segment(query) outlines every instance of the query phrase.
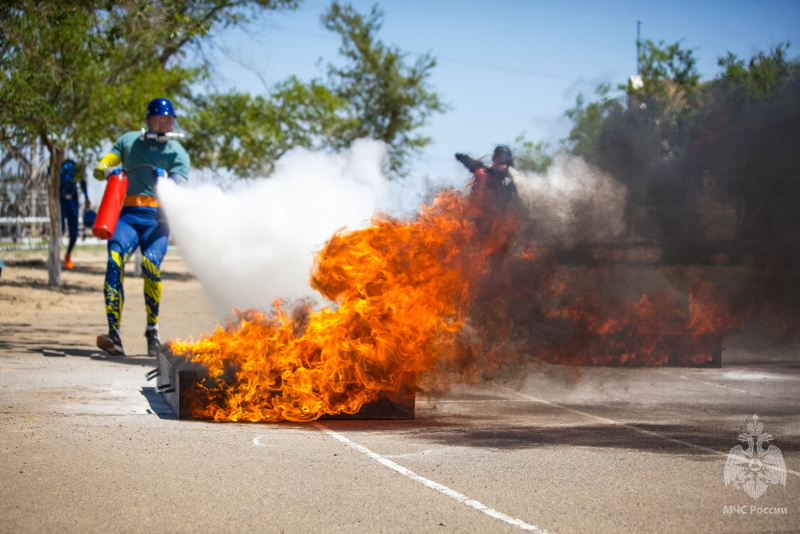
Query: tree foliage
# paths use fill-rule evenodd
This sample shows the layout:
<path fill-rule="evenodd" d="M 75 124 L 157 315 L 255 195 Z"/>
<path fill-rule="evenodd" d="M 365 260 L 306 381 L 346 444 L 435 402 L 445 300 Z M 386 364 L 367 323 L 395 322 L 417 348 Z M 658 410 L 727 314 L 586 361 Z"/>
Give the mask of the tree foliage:
<path fill-rule="evenodd" d="M 51 285 L 60 285 L 60 212 L 58 200 L 58 170 L 67 150 L 86 157 L 96 152 L 100 144 L 119 135 L 120 130 L 134 128 L 142 122 L 146 102 L 157 96 L 166 95 L 179 100 L 189 97 L 191 84 L 203 75 L 205 64 L 185 65 L 178 61 L 190 46 L 198 46 L 213 26 L 237 24 L 247 20 L 247 10 L 297 6 L 297 0 L 167 0 L 157 3 L 141 0 L 121 0 L 93 3 L 82 0 L 63 0 L 59 2 L 21 0 L 0 2 L 0 20 L 3 28 L 0 40 L 0 107 L 3 111 L 0 141 L 9 153 L 26 143 L 38 142 L 47 147 L 50 155 L 49 205 L 51 222 L 50 227 L 49 280 Z"/>
<path fill-rule="evenodd" d="M 320 146 L 323 140 L 336 135 L 337 112 L 343 105 L 340 99 L 315 79 L 306 84 L 293 77 L 276 86 L 272 93 L 266 96 L 235 92 L 207 95 L 195 98 L 192 110 L 183 123 L 191 135 L 184 144 L 193 156 L 194 165 L 217 170 L 227 170 L 242 178 L 264 176 L 270 172 L 276 160 L 293 147 L 313 148 Z"/>
<path fill-rule="evenodd" d="M 676 44 L 661 48 L 648 41 L 641 59 L 642 84 L 625 84 L 627 106 L 619 99 L 607 99 L 607 86 L 599 87 L 597 100 L 587 103 L 581 94 L 567 115 L 574 123 L 563 148 L 590 161 L 625 184 L 629 192 L 628 213 L 632 234 L 659 242 L 668 261 L 695 261 L 723 250 L 737 257 L 753 252 L 767 258 L 792 249 L 780 235 L 800 236 L 800 216 L 795 215 L 800 192 L 797 182 L 800 160 L 793 145 L 800 136 L 800 61 L 787 59 L 788 44 L 775 47 L 768 53 L 761 52 L 745 62 L 731 53 L 717 61 L 722 70 L 713 80 L 700 84 L 692 53 Z M 709 242 L 711 215 L 698 206 L 701 197 L 721 211 L 735 212 L 738 241 Z"/>
<path fill-rule="evenodd" d="M 623 110 L 620 102 L 609 95 L 611 89 L 610 84 L 601 84 L 596 88 L 595 93 L 600 100 L 587 102 L 583 94 L 579 94 L 576 99 L 576 106 L 565 111 L 565 116 L 573 122 L 573 126 L 568 136 L 562 144 L 570 153 L 583 157 L 588 161 L 596 161 L 599 138 L 609 121 L 618 120 Z"/>
<path fill-rule="evenodd" d="M 384 140 L 390 147 L 390 169 L 401 175 L 410 155 L 431 141 L 414 133 L 433 114 L 446 108 L 426 82 L 436 61 L 427 53 L 409 67 L 402 53 L 376 39 L 384 16 L 377 7 L 365 18 L 348 5 L 333 4 L 323 18 L 324 26 L 340 35 L 345 66 L 329 66 L 328 79 L 305 82 L 289 77 L 262 96 L 240 93 L 192 95 L 192 90 L 210 71 L 202 47 L 215 29 L 244 24 L 260 11 L 297 8 L 299 0 L 122 0 L 95 2 L 63 0 L 59 3 L 0 0 L 0 68 L 0 107 L 4 110 L 0 136 L 5 158 L 24 158 L 23 146 L 42 145 L 49 151 L 50 284 L 60 284 L 60 211 L 58 203 L 58 168 L 68 152 L 84 166 L 97 157 L 99 148 L 124 131 L 141 127 L 146 102 L 157 96 L 166 96 L 176 101 L 196 167 L 228 170 L 240 176 L 268 173 L 277 158 L 293 147 L 342 149 L 361 136 Z M 29 161 L 22 168 L 33 169 Z"/>
<path fill-rule="evenodd" d="M 669 45 L 662 41 L 657 44 L 650 40 L 646 40 L 642 45 L 639 57 L 639 75 L 643 84 L 639 87 L 634 87 L 629 80 L 627 87 L 628 93 L 649 96 L 665 97 L 675 92 L 676 89 L 686 92 L 697 86 L 700 76 L 696 69 L 696 60 L 693 49 L 682 49 L 680 41 Z"/>
<path fill-rule="evenodd" d="M 437 61 L 428 53 L 419 56 L 411 66 L 406 64 L 404 55 L 395 47 L 387 46 L 376 37 L 382 26 L 383 12 L 375 5 L 367 17 L 355 11 L 351 6 L 334 2 L 323 17 L 323 23 L 326 28 L 339 34 L 341 41 L 340 54 L 347 60 L 344 66 L 328 65 L 328 83 L 333 93 L 345 103 L 336 135 L 330 141 L 335 148 L 347 147 L 357 138 L 368 137 L 386 142 L 390 148 L 390 169 L 401 175 L 409 157 L 430 143 L 430 139 L 415 132 L 435 113 L 442 113 L 448 108 L 428 85 L 428 78 Z"/>
<path fill-rule="evenodd" d="M 0 102 L 6 112 L 4 119 L 4 141 L 12 141 L 18 136 L 32 134 L 40 138 L 45 145 L 72 149 L 79 153 L 92 150 L 109 136 L 109 128 L 115 126 L 132 126 L 141 122 L 144 105 L 153 94 L 180 94 L 197 77 L 197 72 L 177 66 L 167 69 L 160 65 L 154 21 L 139 17 L 130 17 L 121 7 L 105 12 L 98 12 L 86 7 L 86 2 L 73 1 L 57 4 L 22 1 L 23 7 L 4 13 L 4 25 L 7 42 L 14 43 L 3 51 L 3 70 L 7 73 L 0 88 Z M 127 8 L 138 13 L 135 1 Z"/>
<path fill-rule="evenodd" d="M 133 15 L 154 21 L 161 29 L 158 33 L 160 56 L 160 63 L 165 66 L 173 56 L 183 54 L 188 47 L 200 47 L 204 39 L 216 28 L 226 28 L 245 24 L 249 22 L 257 15 L 265 10 L 296 9 L 299 5 L 301 0 L 163 0 L 156 3 L 143 3 L 140 7 L 140 11 Z M 141 8 L 149 4 L 150 11 Z"/>
<path fill-rule="evenodd" d="M 549 168 L 553 161 L 553 156 L 550 152 L 550 145 L 544 141 L 534 142 L 525 138 L 524 134 L 520 134 L 514 141 L 514 147 L 512 151 L 514 155 L 514 165 L 518 170 L 527 171 L 531 171 L 540 174 L 545 174 Z"/>
<path fill-rule="evenodd" d="M 792 77 L 792 70 L 796 70 L 796 62 L 787 60 L 787 52 L 790 43 L 783 43 L 774 47 L 768 55 L 761 51 L 746 63 L 736 55 L 729 52 L 727 56 L 718 59 L 718 65 L 724 69 L 719 81 L 726 84 L 740 87 L 746 97 L 753 99 L 761 99 L 769 96 L 777 86 L 784 83 Z"/>
<path fill-rule="evenodd" d="M 428 54 L 421 55 L 411 67 L 405 63 L 405 56 L 396 48 L 387 46 L 377 38 L 384 14 L 376 5 L 366 17 L 349 6 L 334 2 L 322 18 L 323 27 L 340 35 L 343 66 L 328 64 L 327 79 L 315 79 L 305 82 L 293 77 L 278 84 L 260 96 L 235 91 L 198 97 L 183 124 L 192 133 L 186 145 L 199 165 L 231 172 L 240 177 L 252 177 L 269 173 L 278 158 L 292 147 L 339 150 L 347 148 L 358 138 L 368 137 L 386 142 L 389 147 L 389 171 L 397 175 L 404 175 L 411 156 L 430 143 L 430 139 L 415 133 L 432 114 L 445 111 L 446 107 L 427 82 L 436 61 Z"/>

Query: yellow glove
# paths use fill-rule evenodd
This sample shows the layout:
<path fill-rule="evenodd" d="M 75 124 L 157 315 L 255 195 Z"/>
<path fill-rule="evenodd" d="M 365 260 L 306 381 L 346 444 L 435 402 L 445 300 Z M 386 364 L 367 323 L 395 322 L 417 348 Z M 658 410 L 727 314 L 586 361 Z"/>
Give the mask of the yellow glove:
<path fill-rule="evenodd" d="M 106 180 L 105 172 L 111 167 L 113 167 L 121 163 L 121 158 L 117 155 L 113 153 L 109 153 L 105 156 L 104 156 L 94 169 L 93 174 L 94 178 L 100 181 Z"/>
<path fill-rule="evenodd" d="M 106 163 L 101 162 L 94 168 L 93 174 L 94 178 L 102 182 L 105 178 L 105 171 L 108 167 Z"/>

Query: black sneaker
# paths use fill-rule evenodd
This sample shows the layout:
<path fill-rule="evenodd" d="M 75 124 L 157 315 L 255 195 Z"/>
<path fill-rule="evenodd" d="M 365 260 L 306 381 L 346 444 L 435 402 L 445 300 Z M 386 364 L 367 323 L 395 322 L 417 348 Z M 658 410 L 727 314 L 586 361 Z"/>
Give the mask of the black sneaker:
<path fill-rule="evenodd" d="M 97 347 L 105 351 L 109 354 L 115 356 L 125 356 L 118 330 L 112 328 L 107 335 L 97 335 Z"/>
<path fill-rule="evenodd" d="M 160 341 L 157 329 L 152 329 L 148 328 L 145 333 L 145 337 L 147 338 L 147 355 L 151 357 L 157 357 L 159 352 L 160 346 Z"/>

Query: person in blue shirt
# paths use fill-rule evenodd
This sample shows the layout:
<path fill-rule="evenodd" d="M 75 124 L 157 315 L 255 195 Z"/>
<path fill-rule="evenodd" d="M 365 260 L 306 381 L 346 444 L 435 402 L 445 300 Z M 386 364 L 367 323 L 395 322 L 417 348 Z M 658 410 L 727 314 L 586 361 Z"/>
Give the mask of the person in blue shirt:
<path fill-rule="evenodd" d="M 116 229 L 108 244 L 108 258 L 104 288 L 105 306 L 109 332 L 97 336 L 97 346 L 111 355 L 125 356 L 120 335 L 121 319 L 124 299 L 123 282 L 124 266 L 137 247 L 141 247 L 147 324 L 145 332 L 148 356 L 157 356 L 160 346 L 158 330 L 159 308 L 162 290 L 160 266 L 168 247 L 169 228 L 157 195 L 157 183 L 159 179 L 171 179 L 180 184 L 186 184 L 190 168 L 190 159 L 187 152 L 175 138 L 181 134 L 173 134 L 176 116 L 171 100 L 157 97 L 148 104 L 146 116 L 147 130 L 127 132 L 115 143 L 110 153 L 103 157 L 94 170 L 94 177 L 99 180 L 105 180 L 109 171 L 121 165 L 126 172 L 128 188 Z"/>
<path fill-rule="evenodd" d="M 71 255 L 78 238 L 79 204 L 79 187 L 84 197 L 84 210 L 89 210 L 91 205 L 85 180 L 82 173 L 79 173 L 79 168 L 75 161 L 68 159 L 62 163 L 60 171 L 60 203 L 63 233 L 66 225 L 68 229 L 69 240 L 64 263 L 66 269 L 73 269 L 73 263 Z"/>

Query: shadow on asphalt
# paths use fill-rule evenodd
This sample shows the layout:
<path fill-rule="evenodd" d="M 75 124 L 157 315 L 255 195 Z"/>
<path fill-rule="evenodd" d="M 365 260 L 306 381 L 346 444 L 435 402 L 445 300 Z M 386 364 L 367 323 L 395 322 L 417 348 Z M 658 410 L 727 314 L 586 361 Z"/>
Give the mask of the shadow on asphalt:
<path fill-rule="evenodd" d="M 476 422 L 473 418 L 461 416 L 459 421 L 425 420 L 386 422 L 363 422 L 323 421 L 324 425 L 336 431 L 347 432 L 403 431 L 413 433 L 415 439 L 445 446 L 468 447 L 479 449 L 498 450 L 548 449 L 556 447 L 586 447 L 598 449 L 623 449 L 662 454 L 672 454 L 696 457 L 700 460 L 718 461 L 717 457 L 709 455 L 708 451 L 690 446 L 689 443 L 722 452 L 727 451 L 739 443 L 735 434 L 701 426 L 658 424 L 603 425 L 599 424 L 541 427 L 510 426 L 505 428 L 497 419 L 488 427 L 475 428 Z M 784 451 L 798 450 L 800 443 L 799 439 L 783 437 L 774 441 Z"/>
<path fill-rule="evenodd" d="M 69 348 L 64 348 L 64 345 L 57 348 L 39 347 L 32 347 L 27 349 L 28 351 L 41 354 L 46 357 L 64 357 L 68 356 L 79 357 L 87 357 L 94 360 L 101 360 L 128 365 L 147 366 L 156 367 L 156 359 L 145 355 L 112 356 L 99 349 Z"/>
<path fill-rule="evenodd" d="M 81 285 L 69 284 L 64 282 L 58 287 L 51 286 L 45 282 L 28 277 L 24 277 L 19 280 L 12 281 L 5 279 L 0 279 L 0 284 L 17 287 L 44 289 L 51 290 L 55 292 L 70 292 L 74 291 L 93 292 L 99 291 L 97 285 Z M 62 273 L 67 272 L 96 275 L 104 278 L 106 271 L 106 264 L 78 264 L 71 270 L 67 271 L 62 268 Z M 178 273 L 162 270 L 161 274 L 162 280 L 167 280 L 188 281 L 197 278 L 189 273 Z M 43 262 L 36 262 L 24 265 L 26 268 L 36 270 L 47 271 L 47 265 Z M 126 263 L 126 276 L 133 276 L 133 259 Z"/>
<path fill-rule="evenodd" d="M 547 416 L 553 425 L 541 424 L 525 425 L 519 418 L 520 412 L 488 414 L 432 414 L 430 410 L 423 408 L 424 412 L 412 420 L 320 420 L 316 422 L 333 431 L 348 433 L 358 442 L 358 434 L 403 434 L 417 440 L 449 447 L 465 447 L 498 451 L 541 450 L 559 447 L 581 447 L 610 450 L 628 450 L 690 457 L 698 461 L 720 461 L 717 456 L 709 454 L 709 449 L 724 453 L 739 443 L 735 432 L 725 431 L 708 426 L 660 423 L 592 424 L 560 425 L 556 412 Z M 157 394 L 154 387 L 143 387 L 141 393 L 149 402 L 152 412 L 162 419 L 178 420 L 162 396 Z M 258 428 L 280 427 L 312 432 L 319 432 L 318 425 L 286 421 L 274 423 L 227 422 L 223 421 L 216 424 L 238 424 Z M 777 435 L 774 442 L 783 452 L 800 450 L 800 438 Z M 793 407 L 788 407 L 785 414 L 770 414 L 775 424 L 782 418 L 786 421 L 794 420 Z M 531 404 L 529 412 L 542 416 L 542 409 L 559 409 Z M 565 405 L 566 409 L 587 410 L 586 405 Z M 186 420 L 187 423 L 213 423 L 207 420 Z M 733 408 L 730 415 L 741 415 L 740 409 Z M 614 411 L 614 406 L 603 406 Z"/>
<path fill-rule="evenodd" d="M 26 352 L 40 354 L 45 357 L 85 357 L 97 360 L 102 360 L 127 365 L 156 366 L 156 359 L 142 354 L 131 354 L 124 356 L 112 356 L 95 347 L 87 348 L 87 343 L 63 342 L 45 345 L 38 341 L 25 338 L 37 334 L 43 334 L 43 337 L 53 337 L 57 335 L 57 329 L 37 328 L 31 328 L 30 324 L 19 323 L 2 325 L 8 327 L 10 332 L 24 332 L 25 337 L 18 337 L 12 336 L 0 340 L 0 351 L 8 353 L 13 352 Z M 87 337 L 93 341 L 95 337 L 94 331 L 87 331 Z"/>
<path fill-rule="evenodd" d="M 150 405 L 150 413 L 157 415 L 159 419 L 170 420 L 178 420 L 177 416 L 173 413 L 169 405 L 163 397 L 162 395 L 157 394 L 154 387 L 142 387 L 140 391 Z"/>
<path fill-rule="evenodd" d="M 635 425 L 629 426 L 644 429 L 654 434 L 637 432 L 631 428 L 614 425 L 591 424 L 566 427 L 551 427 L 533 428 L 529 427 L 476 429 L 463 429 L 418 436 L 428 441 L 445 445 L 500 450 L 512 450 L 560 447 L 586 447 L 604 449 L 625 449 L 643 452 L 667 453 L 702 456 L 717 460 L 706 451 L 669 439 L 665 436 L 718 450 L 726 450 L 737 443 L 735 436 L 726 435 L 724 441 L 718 432 L 699 427 L 688 428 L 684 425 L 657 424 Z"/>
<path fill-rule="evenodd" d="M 36 289 L 41 289 L 50 291 L 56 293 L 72 294 L 79 293 L 90 293 L 97 292 L 98 288 L 94 285 L 84 284 L 74 284 L 63 282 L 60 286 L 56 287 L 51 286 L 46 283 L 30 278 L 24 277 L 18 280 L 8 281 L 4 281 L 2 285 L 19 288 Z"/>

